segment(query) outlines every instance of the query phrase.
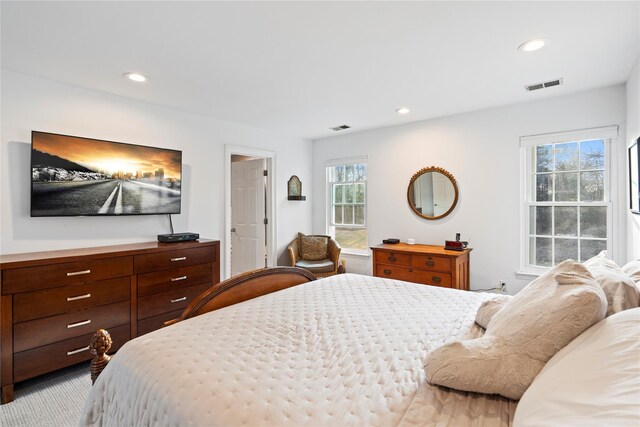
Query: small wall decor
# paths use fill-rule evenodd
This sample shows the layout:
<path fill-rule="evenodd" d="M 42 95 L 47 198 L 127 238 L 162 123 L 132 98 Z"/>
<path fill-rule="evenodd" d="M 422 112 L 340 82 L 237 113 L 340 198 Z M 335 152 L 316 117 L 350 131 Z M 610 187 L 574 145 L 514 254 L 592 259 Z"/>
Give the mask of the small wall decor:
<path fill-rule="evenodd" d="M 628 149 L 629 157 L 629 175 L 630 197 L 630 208 L 632 213 L 636 214 L 640 214 L 640 138 L 638 138 L 634 144 Z"/>
<path fill-rule="evenodd" d="M 306 196 L 302 196 L 302 184 L 299 178 L 295 174 L 288 180 L 288 200 L 295 200 L 302 201 L 306 200 Z"/>

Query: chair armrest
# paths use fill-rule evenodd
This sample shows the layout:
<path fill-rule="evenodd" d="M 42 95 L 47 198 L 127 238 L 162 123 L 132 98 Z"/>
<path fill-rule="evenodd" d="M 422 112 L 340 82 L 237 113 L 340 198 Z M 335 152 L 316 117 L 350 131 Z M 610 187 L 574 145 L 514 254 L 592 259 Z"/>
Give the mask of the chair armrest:
<path fill-rule="evenodd" d="M 336 268 L 338 267 L 339 259 L 341 251 L 341 248 L 337 241 L 330 239 L 329 242 L 329 257 L 334 264 Z"/>
<path fill-rule="evenodd" d="M 288 247 L 287 250 L 288 250 L 291 262 L 290 266 L 295 266 L 299 258 L 298 241 L 296 238 Z"/>

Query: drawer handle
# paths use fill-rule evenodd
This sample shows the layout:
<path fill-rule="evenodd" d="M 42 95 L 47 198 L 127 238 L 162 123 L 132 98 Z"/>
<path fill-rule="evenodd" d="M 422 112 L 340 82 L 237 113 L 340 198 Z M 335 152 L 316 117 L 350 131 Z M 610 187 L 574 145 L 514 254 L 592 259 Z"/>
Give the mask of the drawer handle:
<path fill-rule="evenodd" d="M 66 354 L 69 356 L 86 351 L 88 351 L 90 348 L 90 346 L 88 346 L 74 350 L 69 351 L 68 350 Z"/>
<path fill-rule="evenodd" d="M 442 281 L 441 277 L 435 276 L 433 276 L 432 279 L 433 282 L 436 283 L 440 283 Z"/>
<path fill-rule="evenodd" d="M 385 269 L 383 270 L 384 274 L 390 275 L 391 274 L 391 270 L 387 269 Z"/>
<path fill-rule="evenodd" d="M 68 271 L 67 276 L 74 276 L 87 274 L 91 273 L 91 270 L 89 269 L 86 270 L 74 272 L 69 272 Z"/>
<path fill-rule="evenodd" d="M 388 261 L 393 262 L 394 262 L 398 259 L 393 255 L 391 255 L 388 257 Z"/>
<path fill-rule="evenodd" d="M 188 259 L 185 257 L 178 257 L 176 258 L 171 258 L 170 260 L 171 262 L 182 261 Z"/>
<path fill-rule="evenodd" d="M 435 264 L 435 262 L 433 261 L 427 261 L 426 264 L 426 266 L 433 267 Z"/>
<path fill-rule="evenodd" d="M 68 302 L 73 301 L 89 298 L 91 297 L 91 294 L 89 293 L 86 294 L 73 297 L 67 297 L 67 299 L 66 299 Z"/>
<path fill-rule="evenodd" d="M 187 279 L 187 278 L 186 274 L 185 276 L 175 277 L 177 278 L 171 278 L 171 282 L 181 281 Z"/>
<path fill-rule="evenodd" d="M 175 303 L 179 302 L 184 301 L 188 298 L 186 297 L 183 297 L 179 298 L 170 300 L 171 303 Z"/>
<path fill-rule="evenodd" d="M 86 325 L 91 323 L 91 320 L 84 320 L 86 321 L 81 321 L 76 323 L 68 324 L 67 327 L 69 329 L 81 326 Z"/>

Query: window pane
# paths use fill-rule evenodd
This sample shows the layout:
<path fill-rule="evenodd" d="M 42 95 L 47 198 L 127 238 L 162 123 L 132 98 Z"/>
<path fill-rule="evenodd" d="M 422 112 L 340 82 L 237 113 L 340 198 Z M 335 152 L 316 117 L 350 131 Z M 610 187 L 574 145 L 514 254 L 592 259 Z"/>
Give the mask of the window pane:
<path fill-rule="evenodd" d="M 560 173 L 556 174 L 555 179 L 556 186 L 555 189 L 555 201 L 578 201 L 578 172 L 575 173 Z"/>
<path fill-rule="evenodd" d="M 543 174 L 541 175 L 536 175 L 536 201 L 552 201 L 553 178 L 552 174 Z"/>
<path fill-rule="evenodd" d="M 548 145 L 539 146 L 535 147 L 536 161 L 536 172 L 551 172 L 553 167 L 553 145 Z"/>
<path fill-rule="evenodd" d="M 606 220 L 607 208 L 603 206 L 601 207 L 580 207 L 580 236 L 587 237 L 606 238 L 607 227 Z"/>
<path fill-rule="evenodd" d="M 354 224 L 353 220 L 354 208 L 352 205 L 348 205 L 344 206 L 343 220 L 343 224 Z"/>
<path fill-rule="evenodd" d="M 344 203 L 353 203 L 354 201 L 354 188 L 355 184 L 345 184 L 344 187 Z"/>
<path fill-rule="evenodd" d="M 345 175 L 345 180 L 348 181 L 354 181 L 354 165 L 348 165 L 346 166 Z"/>
<path fill-rule="evenodd" d="M 356 177 L 356 181 L 366 180 L 366 165 L 364 164 L 357 164 L 355 170 Z"/>
<path fill-rule="evenodd" d="M 552 208 L 549 206 L 532 206 L 530 209 L 530 234 L 543 235 L 551 235 L 551 216 Z"/>
<path fill-rule="evenodd" d="M 358 225 L 363 225 L 365 224 L 364 211 L 364 206 L 355 206 L 354 209 L 355 218 L 354 223 Z"/>
<path fill-rule="evenodd" d="M 569 143 L 555 144 L 555 170 L 558 171 L 578 170 L 578 142 L 571 142 Z"/>
<path fill-rule="evenodd" d="M 365 185 L 363 184 L 355 184 L 355 203 L 364 203 L 365 199 Z"/>
<path fill-rule="evenodd" d="M 335 170 L 335 175 L 333 181 L 337 182 L 341 182 L 345 180 L 345 166 L 337 166 L 333 169 Z"/>
<path fill-rule="evenodd" d="M 335 204 L 339 204 L 344 203 L 343 194 L 343 187 L 345 187 L 341 184 L 334 184 L 334 198 L 333 203 Z"/>
<path fill-rule="evenodd" d="M 607 249 L 607 242 L 604 240 L 590 240 L 580 239 L 580 261 L 583 262 L 587 260 L 596 255 L 602 251 Z"/>
<path fill-rule="evenodd" d="M 580 178 L 580 187 L 581 201 L 604 201 L 604 171 L 595 171 L 593 172 L 582 172 Z"/>
<path fill-rule="evenodd" d="M 555 246 L 555 250 L 554 263 L 557 264 L 568 259 L 578 260 L 578 239 L 566 239 L 556 238 L 554 240 Z"/>
<path fill-rule="evenodd" d="M 531 237 L 530 240 L 530 264 L 540 266 L 551 266 L 551 238 Z"/>
<path fill-rule="evenodd" d="M 554 224 L 555 228 L 554 233 L 557 236 L 577 236 L 577 217 L 578 207 L 555 207 L 554 216 Z"/>
<path fill-rule="evenodd" d="M 341 206 L 334 206 L 334 224 L 342 224 L 343 222 L 343 207 Z"/>
<path fill-rule="evenodd" d="M 580 142 L 580 168 L 584 170 L 593 169 L 604 169 L 604 140 L 593 140 L 589 141 L 584 141 Z"/>
<path fill-rule="evenodd" d="M 335 240 L 339 243 L 342 248 L 367 249 L 367 233 L 366 229 L 358 228 L 360 229 L 355 229 L 339 227 L 335 227 Z"/>

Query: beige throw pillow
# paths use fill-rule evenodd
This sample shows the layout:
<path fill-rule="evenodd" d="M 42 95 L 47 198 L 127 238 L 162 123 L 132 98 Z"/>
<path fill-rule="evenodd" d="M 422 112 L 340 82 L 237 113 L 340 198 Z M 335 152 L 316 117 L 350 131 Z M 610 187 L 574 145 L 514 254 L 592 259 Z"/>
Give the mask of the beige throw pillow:
<path fill-rule="evenodd" d="M 486 329 L 489 322 L 493 317 L 511 298 L 511 296 L 504 295 L 500 295 L 495 298 L 490 300 L 484 301 L 480 306 L 476 314 L 475 321 L 476 324 L 485 329 Z"/>
<path fill-rule="evenodd" d="M 432 383 L 460 390 L 500 395 L 513 399 L 519 399 L 548 360 L 557 352 L 585 330 L 605 317 L 607 304 L 604 293 L 584 266 L 571 259 L 558 265 L 531 283 L 506 303 L 493 317 L 487 326 L 485 335 L 481 338 L 446 344 L 430 353 L 425 366 L 427 379 Z"/>
<path fill-rule="evenodd" d="M 640 285 L 640 260 L 634 260 L 629 262 L 620 269 L 626 274 L 638 285 Z"/>
<path fill-rule="evenodd" d="M 628 309 L 638 307 L 640 300 L 640 291 L 632 279 L 627 273 L 623 272 L 615 262 L 607 258 L 607 252 L 603 251 L 585 262 L 584 264 L 602 288 L 607 298 L 608 305 L 607 316 Z"/>
<path fill-rule="evenodd" d="M 328 258 L 328 245 L 330 237 L 322 235 L 305 235 L 301 233 L 298 234 L 300 255 L 303 260 L 314 261 L 322 260 Z"/>

